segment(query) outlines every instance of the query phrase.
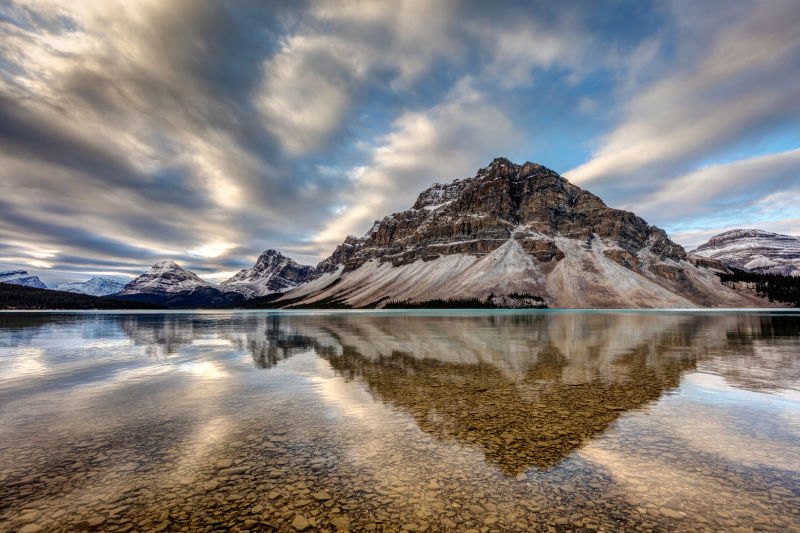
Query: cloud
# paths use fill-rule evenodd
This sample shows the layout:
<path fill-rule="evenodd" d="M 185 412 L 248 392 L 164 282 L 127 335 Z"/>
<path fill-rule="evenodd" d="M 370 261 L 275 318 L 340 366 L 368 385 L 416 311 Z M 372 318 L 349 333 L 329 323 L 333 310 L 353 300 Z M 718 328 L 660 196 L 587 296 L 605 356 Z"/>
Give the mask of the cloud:
<path fill-rule="evenodd" d="M 684 246 L 688 250 L 692 250 L 707 241 L 712 237 L 724 232 L 736 229 L 758 229 L 786 235 L 791 235 L 800 237 L 800 218 L 794 218 L 792 219 L 784 219 L 769 221 L 761 221 L 756 223 L 750 222 L 740 222 L 735 224 L 710 228 L 701 228 L 672 233 L 670 234 L 670 238 Z"/>
<path fill-rule="evenodd" d="M 800 172 L 800 148 L 788 151 L 731 162 L 703 167 L 666 183 L 637 204 L 637 213 L 649 220 L 656 220 L 670 232 L 673 239 L 687 247 L 693 248 L 719 233 L 738 228 L 756 228 L 779 233 L 800 234 Z"/>
<path fill-rule="evenodd" d="M 703 215 L 700 226 L 727 225 L 726 204 L 737 201 L 734 194 L 713 196 L 713 186 L 744 194 L 751 188 L 743 166 L 713 170 L 714 162 L 758 156 L 751 146 L 779 125 L 793 124 L 798 114 L 798 45 L 796 4 L 779 0 L 754 7 L 748 2 L 661 4 L 649 10 L 623 3 L 600 6 L 593 2 L 504 4 L 501 8 L 481 2 L 403 0 L 399 2 L 345 0 L 298 3 L 88 0 L 73 2 L 26 0 L 0 4 L 0 180 L 3 192 L 0 214 L 1 268 L 36 267 L 48 283 L 99 272 L 130 275 L 167 256 L 212 277 L 250 265 L 264 248 L 280 248 L 309 262 L 324 257 L 349 233 L 362 234 L 376 218 L 406 208 L 430 182 L 469 176 L 497 155 L 567 164 L 575 178 L 612 203 L 662 215 L 675 231 L 690 231 L 692 216 Z M 759 161 L 766 182 L 745 200 L 752 211 L 778 207 L 780 186 L 792 187 L 791 161 Z M 578 164 L 590 146 L 597 148 L 585 165 Z M 783 219 L 795 219 L 790 205 L 781 207 Z"/>
<path fill-rule="evenodd" d="M 370 150 L 371 158 L 369 163 L 352 171 L 353 187 L 339 199 L 345 206 L 334 220 L 313 238 L 316 245 L 330 246 L 340 243 L 342 235 L 365 233 L 374 221 L 388 214 L 409 208 L 419 193 L 437 180 L 446 181 L 471 176 L 495 156 L 517 147 L 519 139 L 512 121 L 496 106 L 487 101 L 486 97 L 471 87 L 471 80 L 463 79 L 443 102 L 427 110 L 406 112 L 395 120 L 391 131 L 378 140 L 378 144 Z"/>
<path fill-rule="evenodd" d="M 657 217 L 665 223 L 692 217 L 699 217 L 732 209 L 740 213 L 753 206 L 766 204 L 773 205 L 791 196 L 790 190 L 800 188 L 800 148 L 792 150 L 728 163 L 707 166 L 670 181 L 639 203 L 637 209 L 644 216 Z M 800 203 L 794 203 L 796 210 Z"/>
<path fill-rule="evenodd" d="M 0 213 L 4 237 L 25 240 L 30 248 L 58 249 L 63 256 L 94 258 L 100 265 L 106 256 L 138 262 L 144 269 L 155 257 L 168 255 L 201 269 L 228 266 L 234 253 L 236 266 L 245 266 L 251 258 L 241 253 L 241 242 L 253 247 L 286 242 L 286 221 L 315 223 L 315 213 L 323 212 L 332 183 L 323 181 L 308 189 L 309 178 L 285 179 L 296 172 L 294 164 L 283 156 L 279 143 L 265 130 L 251 104 L 251 95 L 260 81 L 258 65 L 275 50 L 269 34 L 281 9 L 265 10 L 243 2 L 235 10 L 221 5 L 186 2 L 83 2 L 70 4 L 38 1 L 7 5 L 0 16 L 0 147 L 0 172 L 5 198 L 14 209 Z M 195 250 L 226 249 L 211 261 L 198 263 Z"/>
<path fill-rule="evenodd" d="M 416 0 L 405 0 L 396 3 L 344 0 L 336 2 L 320 2 L 312 4 L 304 25 L 284 40 L 280 51 L 263 63 L 263 78 L 257 104 L 267 127 L 291 153 L 305 154 L 316 150 L 344 127 L 344 120 L 365 85 L 377 78 L 396 87 L 404 87 L 426 72 L 436 59 L 456 52 L 457 46 L 448 27 L 451 22 L 452 2 L 446 1 L 433 3 Z"/>
<path fill-rule="evenodd" d="M 556 68 L 576 74 L 596 68 L 602 57 L 577 16 L 571 12 L 539 17 L 535 9 L 521 10 L 515 7 L 486 13 L 483 7 L 449 1 L 431 2 L 412 0 L 385 3 L 361 0 L 313 3 L 303 24 L 283 41 L 279 52 L 265 61 L 257 106 L 268 128 L 290 152 L 301 155 L 313 152 L 344 131 L 346 117 L 372 85 L 411 100 L 416 98 L 417 82 L 441 69 L 459 72 L 458 79 L 468 75 L 504 90 L 531 84 L 533 71 Z"/>
<path fill-rule="evenodd" d="M 484 76 L 493 80 L 502 87 L 508 89 L 532 84 L 534 80 L 533 73 L 538 70 L 559 69 L 570 73 L 570 81 L 575 82 L 583 74 L 600 66 L 603 57 L 595 54 L 597 47 L 592 36 L 575 17 L 573 13 L 567 12 L 548 19 L 521 17 L 502 28 L 491 25 L 478 25 L 475 31 L 491 51 L 491 60 L 485 68 Z"/>
<path fill-rule="evenodd" d="M 564 174 L 573 182 L 607 191 L 614 200 L 625 197 L 630 205 L 639 193 L 646 194 L 688 171 L 699 162 L 745 139 L 765 133 L 778 124 L 797 120 L 800 110 L 796 104 L 800 99 L 800 71 L 793 67 L 800 62 L 800 35 L 796 30 L 800 21 L 800 7 L 793 1 L 777 1 L 764 4 L 721 5 L 716 13 L 711 6 L 694 7 L 677 1 L 674 6 L 677 54 L 662 77 L 649 85 L 635 88 L 620 123 L 604 137 L 590 160 Z M 697 13 L 698 9 L 707 9 L 709 13 Z"/>

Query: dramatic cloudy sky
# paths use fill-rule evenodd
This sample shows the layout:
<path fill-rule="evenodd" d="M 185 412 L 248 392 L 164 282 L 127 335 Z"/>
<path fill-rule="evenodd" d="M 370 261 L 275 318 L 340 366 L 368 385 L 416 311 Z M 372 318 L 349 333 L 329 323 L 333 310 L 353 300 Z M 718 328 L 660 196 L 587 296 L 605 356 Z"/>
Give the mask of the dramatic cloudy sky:
<path fill-rule="evenodd" d="M 409 207 L 420 190 L 435 182 L 471 176 L 495 156 L 542 163 L 602 197 L 611 206 L 633 210 L 689 247 L 728 227 L 754 227 L 800 235 L 800 2 L 794 0 L 546 2 L 352 1 L 299 2 L 171 0 L 0 0 L 0 270 L 27 268 L 51 283 L 97 275 L 129 276 L 168 256 L 214 281 L 252 263 L 260 251 L 274 246 L 310 263 L 324 257 L 349 233 L 363 234 L 378 217 Z"/>

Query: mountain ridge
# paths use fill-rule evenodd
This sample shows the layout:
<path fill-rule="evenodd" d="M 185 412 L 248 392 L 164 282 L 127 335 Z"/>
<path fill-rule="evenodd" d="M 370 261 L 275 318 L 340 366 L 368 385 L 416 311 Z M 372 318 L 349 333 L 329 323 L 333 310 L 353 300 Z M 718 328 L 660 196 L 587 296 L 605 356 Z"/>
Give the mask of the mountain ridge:
<path fill-rule="evenodd" d="M 109 278 L 93 277 L 86 281 L 82 282 L 70 282 L 61 284 L 56 286 L 55 290 L 70 292 L 95 296 L 106 296 L 115 294 L 123 290 L 126 284 Z"/>
<path fill-rule="evenodd" d="M 719 261 L 728 266 L 746 271 L 764 274 L 775 274 L 795 276 L 800 276 L 800 237 L 786 235 L 754 229 L 734 229 L 714 236 L 690 252 L 694 255 Z"/>

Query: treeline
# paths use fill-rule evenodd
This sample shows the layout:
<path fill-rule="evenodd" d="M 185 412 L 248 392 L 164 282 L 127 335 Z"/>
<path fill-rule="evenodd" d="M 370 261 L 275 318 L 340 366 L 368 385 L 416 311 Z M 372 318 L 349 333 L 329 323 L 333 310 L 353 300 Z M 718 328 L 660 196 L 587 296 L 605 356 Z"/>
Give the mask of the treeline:
<path fill-rule="evenodd" d="M 11 284 L 0 283 L 0 309 L 11 310 L 15 309 L 24 310 L 47 310 L 51 309 L 64 310 L 70 309 L 77 310 L 103 309 L 107 310 L 120 309 L 165 309 L 165 306 L 146 302 L 116 300 L 112 298 L 91 296 L 82 294 L 23 286 Z"/>
<path fill-rule="evenodd" d="M 384 307 L 384 309 L 484 309 L 496 309 L 497 306 L 489 302 L 475 298 L 473 299 L 449 299 L 445 300 L 439 299 L 421 302 L 399 301 L 390 301 Z"/>
<path fill-rule="evenodd" d="M 476 298 L 468 299 L 442 299 L 428 300 L 421 302 L 399 301 L 390 301 L 385 304 L 384 309 L 500 309 L 515 308 L 519 309 L 528 308 L 540 309 L 548 307 L 544 304 L 543 299 L 535 295 L 515 293 L 511 293 L 505 297 L 496 297 L 492 294 L 484 300 Z M 514 305 L 507 304 L 514 301 Z"/>
<path fill-rule="evenodd" d="M 718 275 L 723 283 L 730 282 L 745 282 L 754 284 L 756 292 L 761 296 L 766 297 L 773 302 L 782 302 L 791 304 L 796 307 L 800 307 L 800 277 L 779 275 L 780 274 L 767 274 L 748 272 L 730 267 L 731 273 L 719 273 Z"/>

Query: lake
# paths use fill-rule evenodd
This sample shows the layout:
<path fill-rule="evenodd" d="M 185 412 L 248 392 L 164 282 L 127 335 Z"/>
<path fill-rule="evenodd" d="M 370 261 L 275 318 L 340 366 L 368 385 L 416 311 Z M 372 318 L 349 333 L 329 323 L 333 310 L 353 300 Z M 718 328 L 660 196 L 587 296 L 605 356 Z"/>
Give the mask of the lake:
<path fill-rule="evenodd" d="M 550 311 L 236 312 L 0 313 L 0 531 L 350 531 L 800 531 L 800 314 L 796 311 Z"/>

